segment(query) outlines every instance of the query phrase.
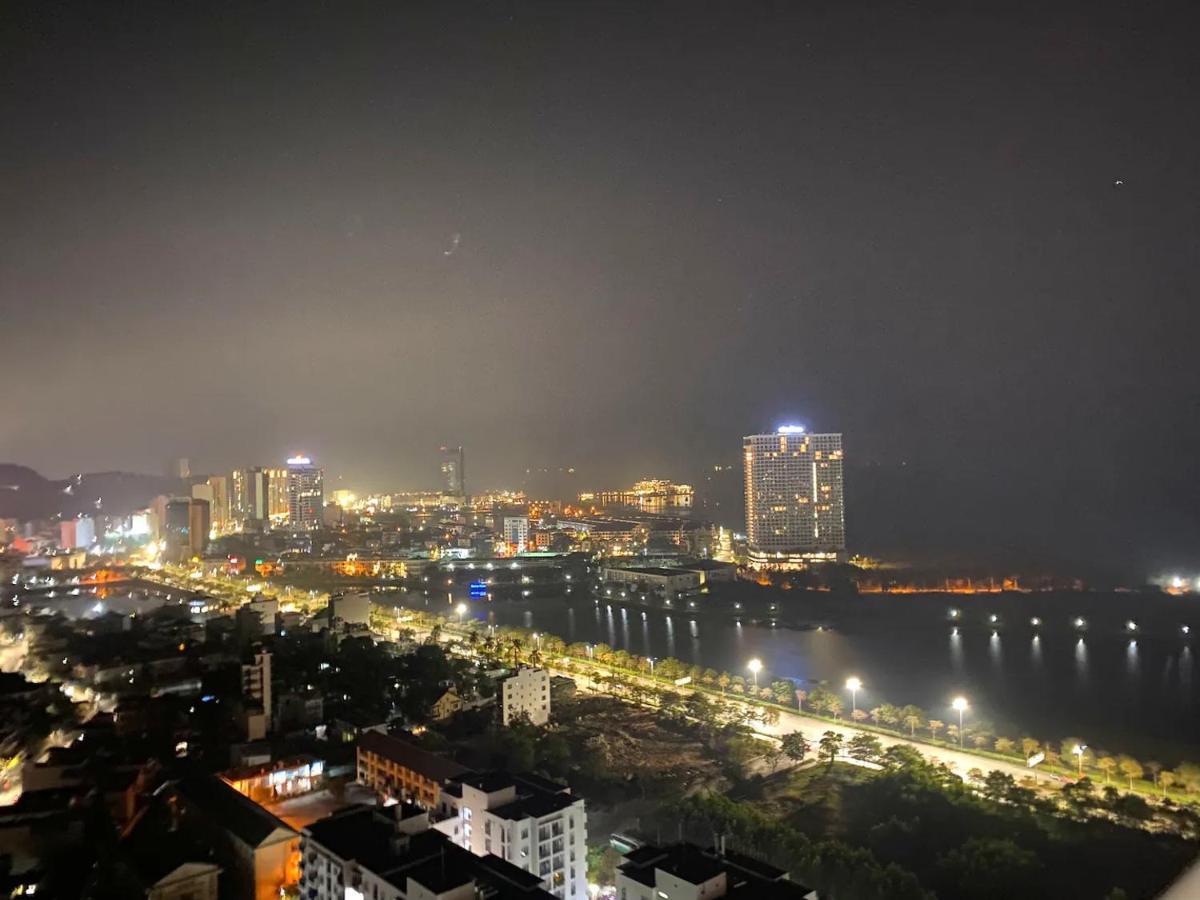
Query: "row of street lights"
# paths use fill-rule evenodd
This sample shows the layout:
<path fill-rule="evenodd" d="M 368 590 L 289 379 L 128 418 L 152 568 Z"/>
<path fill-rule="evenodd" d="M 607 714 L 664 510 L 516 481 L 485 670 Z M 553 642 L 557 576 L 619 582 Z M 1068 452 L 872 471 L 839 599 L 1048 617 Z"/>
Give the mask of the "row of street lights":
<path fill-rule="evenodd" d="M 959 727 L 958 734 L 961 751 L 964 747 L 963 740 L 963 728 L 965 712 L 969 709 L 969 701 L 963 696 L 959 695 L 952 699 L 951 706 L 959 715 Z M 846 680 L 845 689 L 850 692 L 852 703 L 852 714 L 857 711 L 857 692 L 863 688 L 863 683 L 860 678 L 853 676 Z M 748 662 L 747 667 L 754 677 L 754 687 L 758 688 L 758 674 L 763 668 L 763 662 L 758 658 L 753 658 Z M 1079 750 L 1081 760 L 1083 750 Z"/>

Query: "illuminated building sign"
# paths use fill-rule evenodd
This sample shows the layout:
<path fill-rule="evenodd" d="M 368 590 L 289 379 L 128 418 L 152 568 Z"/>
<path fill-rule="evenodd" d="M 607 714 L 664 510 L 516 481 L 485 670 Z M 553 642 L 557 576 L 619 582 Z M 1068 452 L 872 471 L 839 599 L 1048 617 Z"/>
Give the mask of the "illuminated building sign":
<path fill-rule="evenodd" d="M 805 433 L 805 427 L 801 425 L 783 425 L 778 427 L 777 433 L 782 434 L 801 434 Z"/>
<path fill-rule="evenodd" d="M 486 581 L 472 581 L 469 586 L 469 594 L 472 599 L 482 599 L 486 598 L 488 591 L 488 587 Z"/>

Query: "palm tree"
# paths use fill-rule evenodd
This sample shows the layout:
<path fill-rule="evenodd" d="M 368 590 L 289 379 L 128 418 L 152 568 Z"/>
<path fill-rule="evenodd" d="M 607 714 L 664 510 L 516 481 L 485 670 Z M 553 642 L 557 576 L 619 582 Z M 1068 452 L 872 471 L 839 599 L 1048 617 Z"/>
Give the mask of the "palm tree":
<path fill-rule="evenodd" d="M 931 739 L 936 740 L 938 732 L 945 728 L 945 723 L 939 720 L 932 719 L 928 721 L 927 726 L 931 735 Z"/>
<path fill-rule="evenodd" d="M 1106 785 L 1110 781 L 1110 777 L 1117 768 L 1117 762 L 1112 756 L 1102 756 L 1096 762 L 1097 767 L 1105 774 L 1105 781 Z"/>
<path fill-rule="evenodd" d="M 906 726 L 910 728 L 910 737 L 915 738 L 915 731 L 918 726 L 922 725 L 922 718 L 918 715 L 909 714 L 904 717 L 903 721 Z"/>

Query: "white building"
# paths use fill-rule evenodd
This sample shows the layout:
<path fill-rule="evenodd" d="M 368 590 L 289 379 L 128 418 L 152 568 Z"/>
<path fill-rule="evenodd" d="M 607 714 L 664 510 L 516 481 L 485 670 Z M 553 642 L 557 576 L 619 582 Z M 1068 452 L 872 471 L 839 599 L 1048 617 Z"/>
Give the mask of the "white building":
<path fill-rule="evenodd" d="M 804 565 L 809 562 L 835 560 L 844 555 L 846 545 L 844 516 L 842 435 L 838 434 L 807 434 L 801 426 L 783 426 L 774 433 L 743 437 L 746 514 L 750 564 L 759 568 L 784 568 Z"/>
<path fill-rule="evenodd" d="M 365 806 L 346 808 L 306 827 L 301 845 L 300 896 L 306 900 L 475 900 L 501 897 L 516 900 L 546 900 L 553 896 L 542 889 L 539 879 L 514 865 L 495 858 L 479 858 L 452 842 L 444 833 L 430 828 L 427 812 L 406 803 L 384 808 Z"/>
<path fill-rule="evenodd" d="M 529 516 L 505 516 L 503 520 L 503 538 L 506 543 L 515 547 L 517 553 L 523 553 L 528 549 L 529 526 Z"/>
<path fill-rule="evenodd" d="M 661 847 L 648 845 L 631 851 L 618 871 L 616 882 L 617 896 L 622 900 L 712 900 L 725 897 L 750 898 L 757 900 L 817 900 L 817 892 L 790 880 L 786 872 L 756 859 L 724 850 L 706 849 L 686 842 Z"/>
<path fill-rule="evenodd" d="M 586 815 L 584 799 L 573 797 L 567 787 L 532 775 L 513 776 L 506 773 L 483 773 L 453 779 L 443 787 L 439 811 L 444 818 L 433 826 L 479 857 L 492 854 L 536 876 L 547 891 L 561 900 L 583 900 L 587 899 Z"/>
<path fill-rule="evenodd" d="M 253 651 L 252 662 L 242 665 L 243 696 L 246 702 L 245 717 L 245 726 L 248 740 L 262 740 L 271 729 L 272 702 L 271 663 L 272 656 L 270 652 L 259 647 Z"/>
<path fill-rule="evenodd" d="M 331 618 L 338 618 L 346 625 L 369 625 L 370 601 L 370 594 L 366 592 L 349 592 L 335 595 L 330 599 L 331 609 Z"/>
<path fill-rule="evenodd" d="M 503 681 L 501 687 L 502 709 L 502 721 L 505 726 L 522 717 L 527 718 L 530 723 L 536 725 L 544 725 L 548 723 L 550 715 L 550 676 L 546 670 L 522 667 L 515 674 Z"/>

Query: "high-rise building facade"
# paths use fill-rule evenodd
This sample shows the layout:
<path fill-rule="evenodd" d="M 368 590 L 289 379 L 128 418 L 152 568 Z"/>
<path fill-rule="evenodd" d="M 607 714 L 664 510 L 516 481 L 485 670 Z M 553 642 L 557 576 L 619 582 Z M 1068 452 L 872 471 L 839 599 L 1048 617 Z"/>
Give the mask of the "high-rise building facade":
<path fill-rule="evenodd" d="M 202 555 L 209 542 L 211 526 L 211 504 L 207 499 L 194 498 L 190 500 L 189 511 L 189 546 L 192 556 Z"/>
<path fill-rule="evenodd" d="M 441 462 L 442 487 L 446 494 L 453 496 L 466 496 L 465 481 L 465 458 L 463 446 L 452 447 L 444 446 L 440 448 Z"/>
<path fill-rule="evenodd" d="M 773 433 L 746 436 L 743 440 L 746 516 L 746 525 L 750 565 L 761 568 L 784 568 L 802 566 L 810 562 L 837 560 L 845 555 L 842 434 L 808 434 L 801 426 L 783 426 Z"/>
<path fill-rule="evenodd" d="M 311 460 L 308 456 L 298 455 L 287 459 L 288 485 L 288 516 L 291 527 L 297 529 L 314 529 L 321 525 L 324 502 L 323 493 L 323 471 L 312 464 Z"/>
<path fill-rule="evenodd" d="M 230 503 L 232 517 L 240 524 L 250 523 L 251 527 L 259 526 L 269 519 L 269 496 L 271 480 L 267 470 L 259 467 L 235 470 L 231 478 Z"/>
<path fill-rule="evenodd" d="M 286 519 L 290 513 L 288 470 L 283 468 L 272 468 L 265 470 L 268 478 L 267 501 L 267 515 L 271 518 L 277 520 Z"/>

